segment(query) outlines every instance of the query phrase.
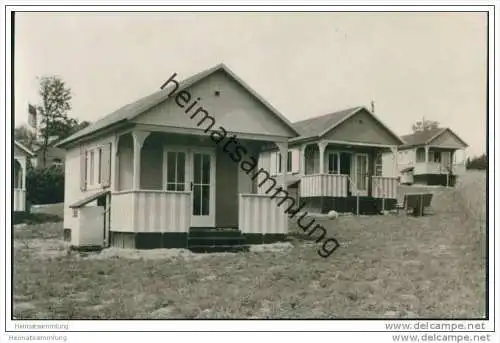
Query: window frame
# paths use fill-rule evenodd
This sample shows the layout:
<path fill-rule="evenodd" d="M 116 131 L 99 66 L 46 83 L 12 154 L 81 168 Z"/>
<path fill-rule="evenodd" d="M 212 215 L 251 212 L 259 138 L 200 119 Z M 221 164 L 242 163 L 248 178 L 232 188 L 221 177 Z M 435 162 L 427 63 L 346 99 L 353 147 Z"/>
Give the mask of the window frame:
<path fill-rule="evenodd" d="M 275 158 L 276 163 L 275 174 L 272 175 L 279 175 L 283 174 L 282 169 L 282 157 L 281 152 L 277 151 L 279 152 L 274 152 L 276 155 L 276 160 Z M 287 174 L 291 174 L 294 173 L 293 170 L 293 160 L 292 162 L 293 154 L 292 149 L 287 150 L 287 157 L 288 155 L 286 168 L 287 170 Z M 300 160 L 300 155 L 299 158 Z"/>
<path fill-rule="evenodd" d="M 101 174 L 102 157 L 104 146 L 109 143 L 103 143 L 105 144 L 96 145 L 85 149 L 85 180 L 86 190 L 91 190 L 98 189 L 103 187 L 103 177 Z"/>
<path fill-rule="evenodd" d="M 374 158 L 374 163 L 373 176 L 383 176 L 383 156 L 381 152 L 376 152 Z"/>
<path fill-rule="evenodd" d="M 327 173 L 330 174 L 336 175 L 340 175 L 340 151 L 329 151 L 327 154 Z M 333 161 L 333 168 L 329 168 L 331 167 L 330 165 L 331 157 Z M 336 173 L 335 170 L 335 160 L 336 162 Z M 335 156 L 336 154 L 336 158 L 335 158 L 331 156 Z"/>
<path fill-rule="evenodd" d="M 187 181 L 188 176 L 189 160 L 191 154 L 189 154 L 187 149 L 179 148 L 181 147 L 164 146 L 163 153 L 162 181 L 162 189 L 167 192 L 183 192 L 190 191 Z M 168 182 L 169 170 L 169 163 L 168 159 L 169 157 L 169 153 L 175 153 L 174 178 L 174 182 Z M 184 154 L 184 169 L 183 182 L 179 182 L 180 178 L 179 177 L 180 174 L 178 169 L 179 163 L 179 154 Z M 169 189 L 170 184 L 174 186 L 173 189 Z"/>

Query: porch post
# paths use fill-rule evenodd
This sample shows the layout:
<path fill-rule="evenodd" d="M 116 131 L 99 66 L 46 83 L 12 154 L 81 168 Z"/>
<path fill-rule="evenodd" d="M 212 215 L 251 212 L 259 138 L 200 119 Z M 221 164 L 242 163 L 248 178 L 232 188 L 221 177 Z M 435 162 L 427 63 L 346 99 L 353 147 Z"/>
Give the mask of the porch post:
<path fill-rule="evenodd" d="M 305 175 L 306 173 L 306 162 L 305 158 L 306 154 L 305 153 L 307 146 L 307 144 L 305 144 L 301 146 L 300 151 L 300 171 L 301 175 Z"/>
<path fill-rule="evenodd" d="M 284 142 L 276 142 L 276 146 L 277 145 L 281 155 L 281 168 L 282 172 L 280 178 L 281 179 L 279 183 L 280 183 L 281 188 L 285 191 L 287 190 L 287 167 L 288 161 L 287 163 L 288 157 L 288 142 L 286 141 Z"/>
<path fill-rule="evenodd" d="M 318 144 L 319 152 L 319 172 L 320 174 L 324 173 L 325 170 L 324 165 L 324 155 L 326 147 L 328 143 L 323 141 L 321 141 L 316 144 Z"/>
<path fill-rule="evenodd" d="M 450 160 L 448 168 L 449 166 L 449 173 L 453 174 L 454 165 L 455 151 L 456 150 L 452 150 L 450 153 Z"/>
<path fill-rule="evenodd" d="M 392 145 L 391 150 L 393 154 L 393 173 L 394 177 L 398 177 L 399 176 L 398 163 L 398 150 L 397 146 L 393 146 Z"/>
<path fill-rule="evenodd" d="M 111 175 L 112 179 L 111 181 L 112 187 L 112 191 L 114 192 L 118 191 L 119 187 L 119 151 L 118 146 L 120 137 L 119 135 L 115 135 L 112 142 L 111 149 Z"/>
<path fill-rule="evenodd" d="M 150 132 L 142 131 L 132 131 L 134 152 L 133 157 L 133 190 L 140 190 L 140 174 L 141 156 L 141 152 L 144 141 L 149 136 Z"/>
<path fill-rule="evenodd" d="M 429 156 L 429 146 L 425 146 L 425 174 L 429 173 L 428 172 L 429 166 L 428 168 Z"/>

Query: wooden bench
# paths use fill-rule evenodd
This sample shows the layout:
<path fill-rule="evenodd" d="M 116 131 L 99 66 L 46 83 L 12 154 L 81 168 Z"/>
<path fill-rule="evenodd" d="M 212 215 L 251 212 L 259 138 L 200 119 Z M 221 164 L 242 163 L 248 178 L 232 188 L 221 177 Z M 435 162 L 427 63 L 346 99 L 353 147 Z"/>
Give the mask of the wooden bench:
<path fill-rule="evenodd" d="M 405 194 L 404 196 L 403 203 L 397 204 L 396 208 L 398 211 L 402 209 L 404 210 L 407 215 L 409 209 L 412 209 L 412 214 L 415 216 L 424 216 L 425 208 L 430 207 L 433 195 L 434 194 L 428 193 L 414 193 L 412 194 Z"/>

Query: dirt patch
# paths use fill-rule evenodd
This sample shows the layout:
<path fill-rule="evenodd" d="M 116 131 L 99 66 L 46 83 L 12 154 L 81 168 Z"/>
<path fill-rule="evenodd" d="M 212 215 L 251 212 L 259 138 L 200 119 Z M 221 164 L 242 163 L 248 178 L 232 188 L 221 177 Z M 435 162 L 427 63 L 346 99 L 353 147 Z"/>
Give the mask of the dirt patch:
<path fill-rule="evenodd" d="M 251 245 L 250 247 L 250 251 L 253 252 L 285 252 L 294 247 L 290 242 L 276 242 L 278 243 L 267 244 Z"/>
<path fill-rule="evenodd" d="M 198 253 L 194 253 L 186 249 L 158 249 L 144 250 L 126 249 L 110 247 L 98 252 L 90 253 L 86 253 L 82 255 L 81 259 L 96 260 L 121 259 L 140 260 L 174 260 L 178 259 L 189 260 L 195 260 L 234 255 L 230 253 L 214 253 L 208 254 Z"/>

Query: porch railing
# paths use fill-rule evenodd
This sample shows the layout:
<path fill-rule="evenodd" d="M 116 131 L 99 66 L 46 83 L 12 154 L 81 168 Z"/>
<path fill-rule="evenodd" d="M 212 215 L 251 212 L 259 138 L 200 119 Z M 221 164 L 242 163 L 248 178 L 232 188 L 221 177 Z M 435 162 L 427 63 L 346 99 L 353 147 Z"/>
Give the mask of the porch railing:
<path fill-rule="evenodd" d="M 111 220 L 110 227 L 111 231 L 130 232 L 186 232 L 189 230 L 191 217 L 191 192 L 183 192 L 148 190 L 131 190 L 112 193 L 111 200 Z"/>
<path fill-rule="evenodd" d="M 417 162 L 414 166 L 414 174 L 418 175 L 421 174 L 449 174 L 450 172 L 454 175 L 458 175 L 462 174 L 465 170 L 465 165 L 461 164 L 453 164 L 447 165 L 437 162 Z"/>
<path fill-rule="evenodd" d="M 392 177 L 372 176 L 372 196 L 376 198 L 389 199 L 396 199 L 398 191 L 398 178 Z"/>
<path fill-rule="evenodd" d="M 281 198 L 271 198 L 271 196 L 262 194 L 239 194 L 239 205 L 238 226 L 242 233 L 251 234 L 251 233 L 268 234 L 284 234 L 288 232 L 288 226 L 287 213 L 285 212 L 289 205 L 287 201 L 283 201 L 280 205 Z"/>
<path fill-rule="evenodd" d="M 300 183 L 300 191 L 301 197 L 329 196 L 334 197 L 348 197 L 348 175 L 338 174 L 324 174 L 310 174 L 302 176 Z"/>

